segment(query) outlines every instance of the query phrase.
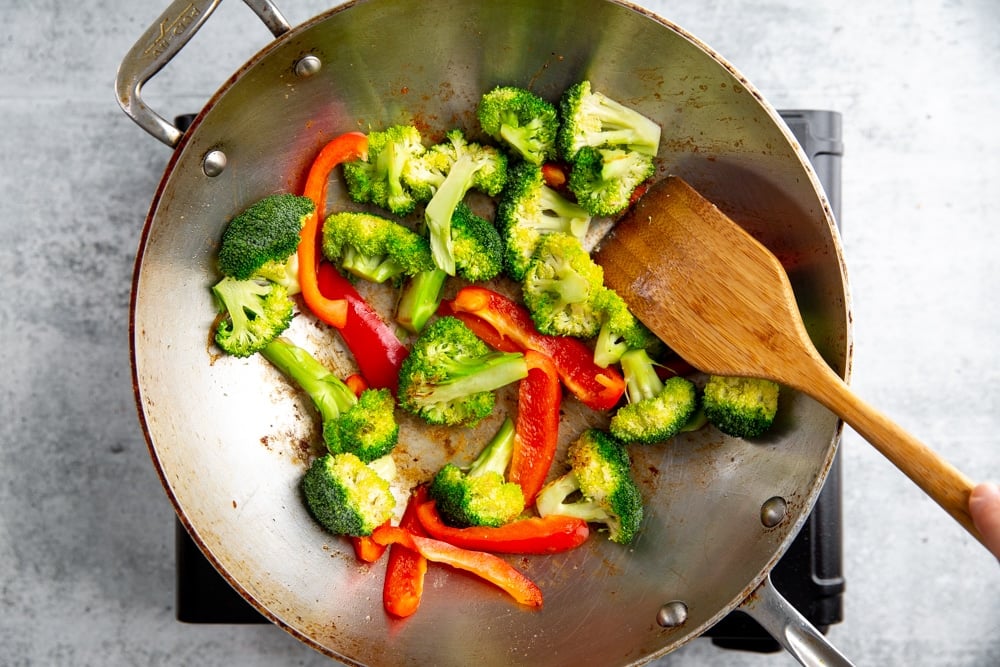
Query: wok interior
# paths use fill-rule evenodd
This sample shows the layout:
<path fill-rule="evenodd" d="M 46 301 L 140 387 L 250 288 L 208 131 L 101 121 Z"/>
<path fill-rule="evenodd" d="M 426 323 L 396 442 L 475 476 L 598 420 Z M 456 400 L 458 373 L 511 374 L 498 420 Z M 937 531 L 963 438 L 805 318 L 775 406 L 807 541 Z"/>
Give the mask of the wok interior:
<path fill-rule="evenodd" d="M 658 170 L 682 175 L 786 260 L 808 326 L 819 349 L 839 373 L 849 365 L 846 291 L 835 233 L 803 159 L 768 108 L 723 62 L 674 26 L 627 6 L 601 0 L 487 2 L 386 0 L 345 5 L 315 19 L 259 53 L 208 105 L 173 158 L 147 221 L 135 280 L 134 361 L 140 407 L 155 463 L 184 523 L 221 572 L 265 614 L 303 640 L 344 661 L 371 664 L 623 664 L 642 662 L 698 635 L 744 598 L 791 539 L 812 505 L 834 452 L 838 420 L 811 400 L 786 390 L 782 397 L 777 427 L 766 439 L 750 442 L 726 438 L 710 427 L 655 447 L 633 448 L 634 467 L 648 504 L 642 534 L 631 548 L 611 544 L 600 534 L 566 555 L 511 559 L 543 588 L 546 603 L 539 613 L 519 608 L 496 588 L 455 571 L 431 565 L 421 609 L 404 622 L 387 618 L 380 599 L 384 564 L 360 565 L 347 542 L 322 533 L 305 512 L 296 487 L 310 455 L 318 451 L 315 415 L 308 403 L 260 359 L 217 358 L 207 342 L 214 311 L 208 288 L 216 279 L 213 258 L 222 227 L 231 216 L 267 193 L 301 190 L 307 165 L 323 142 L 344 131 L 377 129 L 396 122 L 416 122 L 431 139 L 455 124 L 474 131 L 472 111 L 480 94 L 497 84 L 523 85 L 554 101 L 568 84 L 581 79 L 656 120 L 664 128 Z M 494 417 L 473 431 L 427 430 L 405 416 L 397 462 L 405 480 L 423 479 L 451 456 L 468 460 L 496 427 L 503 408 L 516 406 L 508 391 Z M 289 336 L 347 374 L 354 362 L 332 334 L 306 315 L 296 318 Z M 567 397 L 561 439 L 567 443 L 586 426 L 604 421 Z M 760 506 L 774 495 L 788 500 L 789 517 L 775 529 L 761 526 Z M 687 623 L 667 630 L 655 622 L 660 605 L 677 599 L 688 605 Z M 228 157 L 227 171 L 212 179 L 203 174 L 201 158 L 209 149 L 222 149 Z M 323 69 L 311 78 L 296 78 L 293 63 L 308 52 L 321 57 Z"/>

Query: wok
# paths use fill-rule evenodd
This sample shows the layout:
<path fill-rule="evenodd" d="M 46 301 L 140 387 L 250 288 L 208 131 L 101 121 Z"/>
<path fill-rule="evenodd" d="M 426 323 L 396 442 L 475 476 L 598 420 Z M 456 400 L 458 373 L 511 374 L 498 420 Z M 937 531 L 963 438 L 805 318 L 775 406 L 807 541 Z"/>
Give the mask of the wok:
<path fill-rule="evenodd" d="M 634 469 L 646 501 L 646 517 L 637 541 L 626 549 L 595 534 L 582 548 L 563 554 L 512 560 L 545 591 L 544 609 L 526 612 L 487 584 L 442 567 L 431 567 L 421 609 L 407 620 L 390 620 L 381 608 L 382 567 L 358 564 L 349 545 L 324 533 L 308 516 L 298 495 L 298 479 L 320 446 L 310 405 L 261 360 L 219 357 L 207 341 L 215 311 L 208 287 L 215 282 L 214 253 L 225 221 L 265 194 L 301 190 L 308 164 L 323 143 L 339 133 L 410 121 L 439 134 L 456 125 L 475 131 L 473 110 L 480 94 L 497 84 L 518 84 L 554 101 L 568 84 L 583 79 L 662 124 L 658 172 L 680 174 L 783 259 L 810 334 L 821 354 L 841 377 L 849 374 L 851 350 L 849 301 L 841 250 L 830 209 L 805 156 L 775 111 L 730 64 L 680 27 L 634 6 L 609 0 L 375 0 L 342 4 L 292 30 L 270 2 L 247 0 L 276 36 L 218 90 L 184 134 L 142 103 L 141 87 L 178 51 L 219 2 L 180 0 L 171 5 L 124 59 L 116 89 L 123 109 L 150 134 L 175 148 L 146 218 L 135 267 L 130 320 L 134 384 L 140 416 L 154 464 L 182 523 L 218 571 L 267 618 L 325 654 L 350 664 L 615 665 L 644 663 L 697 637 L 736 607 L 751 614 L 803 662 L 846 662 L 770 587 L 768 575 L 808 515 L 834 457 L 841 425 L 829 411 L 791 389 L 782 394 L 776 428 L 763 440 L 736 440 L 707 427 L 662 445 L 633 449 Z M 396 457 L 404 485 L 425 479 L 446 460 L 469 461 L 514 402 L 503 392 L 496 415 L 475 429 L 429 430 L 402 416 L 401 445 Z M 355 362 L 334 334 L 303 314 L 288 334 L 346 376 Z M 560 436 L 564 446 L 585 427 L 607 420 L 567 398 Z M 368 295 L 382 308 L 392 296 L 375 290 Z M 331 202 L 343 201 L 334 185 Z"/>

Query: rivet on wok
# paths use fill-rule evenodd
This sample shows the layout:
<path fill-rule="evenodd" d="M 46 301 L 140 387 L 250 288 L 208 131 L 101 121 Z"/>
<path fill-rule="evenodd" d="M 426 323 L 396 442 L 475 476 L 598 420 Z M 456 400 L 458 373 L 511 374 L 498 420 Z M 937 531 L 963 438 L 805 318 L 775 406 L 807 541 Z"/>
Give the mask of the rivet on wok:
<path fill-rule="evenodd" d="M 688 614 L 688 610 L 686 604 L 680 601 L 672 601 L 663 605 L 659 610 L 657 614 L 657 623 L 662 627 L 668 628 L 680 626 L 686 622 Z"/>
<path fill-rule="evenodd" d="M 307 55 L 296 62 L 294 70 L 297 76 L 303 78 L 309 77 L 319 72 L 322 66 L 321 60 L 316 55 Z"/>
<path fill-rule="evenodd" d="M 225 169 L 227 165 L 227 156 L 220 150 L 212 150 L 206 154 L 203 160 L 203 170 L 206 175 L 210 177 L 215 177 L 221 174 Z"/>
<path fill-rule="evenodd" d="M 761 508 L 761 521 L 764 526 L 770 528 L 774 527 L 781 523 L 787 513 L 787 502 L 782 498 L 777 496 L 771 498 L 764 502 Z"/>

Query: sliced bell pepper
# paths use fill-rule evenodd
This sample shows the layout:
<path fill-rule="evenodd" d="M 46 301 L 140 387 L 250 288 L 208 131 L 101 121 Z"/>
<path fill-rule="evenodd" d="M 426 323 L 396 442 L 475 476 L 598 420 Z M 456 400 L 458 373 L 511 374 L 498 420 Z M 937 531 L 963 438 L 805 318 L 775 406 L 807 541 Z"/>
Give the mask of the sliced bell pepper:
<path fill-rule="evenodd" d="M 325 212 L 328 182 L 332 171 L 341 163 L 366 158 L 368 146 L 367 136 L 356 131 L 338 136 L 325 145 L 313 162 L 309 170 L 303 194 L 310 198 L 316 206 L 313 214 L 308 217 L 301 231 L 298 249 L 299 280 L 303 298 L 307 306 L 319 319 L 336 328 L 342 328 L 347 318 L 348 304 L 346 300 L 326 298 L 319 290 L 317 273 L 321 256 L 318 245 L 319 241 L 318 235 Z"/>
<path fill-rule="evenodd" d="M 389 614 L 402 618 L 412 615 L 419 606 L 422 596 L 425 575 L 427 567 L 427 559 L 417 551 L 401 543 L 397 543 L 389 547 L 389 556 L 383 588 L 383 606 Z M 426 535 L 417 515 L 417 508 L 427 500 L 426 488 L 422 486 L 416 489 L 409 499 L 400 522 L 400 528 L 410 533 L 422 536 Z"/>
<path fill-rule="evenodd" d="M 418 552 L 429 561 L 441 563 L 472 573 L 496 585 L 513 597 L 519 603 L 530 607 L 541 608 L 543 600 L 541 590 L 527 577 L 498 556 L 487 552 L 464 549 L 434 538 L 419 536 L 402 528 L 391 526 L 382 526 L 374 531 L 373 536 L 376 541 L 383 544 L 399 544 Z"/>
<path fill-rule="evenodd" d="M 352 545 L 357 559 L 362 562 L 369 563 L 374 563 L 381 559 L 387 548 L 386 546 L 379 544 L 370 536 L 351 536 L 350 541 Z"/>
<path fill-rule="evenodd" d="M 390 389 L 395 395 L 398 385 L 398 378 L 401 365 L 409 352 L 408 348 L 399 340 L 393 329 L 381 316 L 356 290 L 350 281 L 328 262 L 322 262 L 318 268 L 318 286 L 321 293 L 325 297 L 344 301 L 347 305 L 347 313 L 344 323 L 338 330 L 340 335 L 353 355 L 361 373 L 372 387 Z"/>
<path fill-rule="evenodd" d="M 484 337 L 485 342 L 500 349 L 497 345 L 515 345 L 521 350 L 535 350 L 551 358 L 563 383 L 573 395 L 590 408 L 598 411 L 609 410 L 617 405 L 625 391 L 625 381 L 620 372 L 612 367 L 602 368 L 593 361 L 593 351 L 577 338 L 546 335 L 538 332 L 527 310 L 515 301 L 490 289 L 472 285 L 464 287 L 446 304 L 447 308 L 468 323 L 470 319 L 460 314 L 475 316 L 489 324 L 496 333 L 494 342 Z"/>
<path fill-rule="evenodd" d="M 417 507 L 417 515 L 422 526 L 431 537 L 465 549 L 498 553 L 534 555 L 556 553 L 574 548 L 586 541 L 589 535 L 589 527 L 586 521 L 575 517 L 555 515 L 519 519 L 499 527 L 474 526 L 463 528 L 456 528 L 446 524 L 438 512 L 434 501 L 427 501 Z"/>
<path fill-rule="evenodd" d="M 517 417 L 515 423 L 515 442 L 508 476 L 510 481 L 521 486 L 526 506 L 533 504 L 535 497 L 545 482 L 557 451 L 562 389 L 558 372 L 552 360 L 546 355 L 533 350 L 526 350 L 524 358 L 529 370 L 528 374 L 519 384 Z"/>

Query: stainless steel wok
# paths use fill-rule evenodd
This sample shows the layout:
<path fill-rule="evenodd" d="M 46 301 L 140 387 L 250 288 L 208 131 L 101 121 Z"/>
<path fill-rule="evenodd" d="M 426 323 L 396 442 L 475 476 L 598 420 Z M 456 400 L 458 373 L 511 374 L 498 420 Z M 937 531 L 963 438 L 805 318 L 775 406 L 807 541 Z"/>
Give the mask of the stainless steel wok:
<path fill-rule="evenodd" d="M 144 105 L 140 90 L 208 16 L 219 0 L 180 0 L 136 43 L 119 70 L 118 99 L 129 116 L 175 150 L 152 203 L 135 263 L 131 328 L 135 391 L 151 456 L 179 516 L 204 553 L 234 587 L 269 619 L 318 650 L 351 664 L 638 665 L 694 639 L 737 606 L 753 615 L 804 662 L 840 659 L 769 585 L 768 574 L 802 525 L 825 479 L 839 439 L 839 421 L 824 408 L 793 391 L 783 393 L 776 429 L 762 441 L 736 441 L 707 428 L 659 446 L 633 449 L 635 471 L 646 498 L 647 516 L 636 544 L 625 549 L 596 534 L 584 547 L 562 555 L 513 559 L 545 591 L 544 609 L 527 612 L 481 581 L 432 564 L 421 609 L 408 620 L 390 620 L 381 607 L 382 566 L 358 564 L 349 545 L 322 532 L 307 515 L 298 496 L 298 478 L 319 446 L 311 407 L 260 359 L 218 358 L 208 342 L 214 311 L 208 287 L 216 280 L 213 258 L 222 227 L 233 215 L 267 193 L 301 190 L 308 164 L 325 141 L 340 133 L 412 121 L 439 133 L 457 124 L 474 131 L 473 109 L 480 93 L 501 82 L 525 86 L 550 99 L 581 78 L 662 124 L 659 173 L 679 173 L 770 247 L 787 264 L 804 317 L 819 350 L 840 375 L 849 373 L 851 349 L 849 304 L 841 251 L 830 210 L 801 149 L 776 113 L 731 65 L 682 29 L 629 4 L 607 0 L 376 0 L 347 3 L 292 29 L 269 2 L 248 0 L 276 37 L 224 84 L 183 134 Z M 475 431 L 430 432 L 405 419 L 398 460 L 404 483 L 423 479 L 450 457 L 470 457 L 497 423 L 490 419 Z M 289 335 L 347 374 L 355 363 L 335 336 L 308 316 L 300 316 Z M 585 426 L 605 420 L 568 399 L 560 438 L 567 443 Z"/>

